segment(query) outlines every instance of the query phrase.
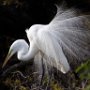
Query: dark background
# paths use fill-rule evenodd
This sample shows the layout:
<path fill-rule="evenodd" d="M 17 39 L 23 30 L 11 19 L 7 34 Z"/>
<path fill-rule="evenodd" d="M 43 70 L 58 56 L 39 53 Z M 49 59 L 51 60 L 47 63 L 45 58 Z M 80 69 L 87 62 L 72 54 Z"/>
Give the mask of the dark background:
<path fill-rule="evenodd" d="M 2 2 L 0 5 L 0 36 L 5 35 L 16 38 L 21 38 L 25 37 L 25 29 L 30 27 L 31 25 L 39 23 L 40 24 L 45 24 L 49 23 L 51 19 L 52 19 L 56 12 L 56 9 L 55 4 L 60 2 L 62 0 L 6 0 L 8 2 Z M 74 6 L 80 9 L 86 9 L 88 12 L 90 8 L 89 0 L 66 0 L 67 3 L 69 7 Z M 3 0 L 1 0 L 3 1 L 5 0 Z M 10 2 L 11 1 L 13 2 Z"/>

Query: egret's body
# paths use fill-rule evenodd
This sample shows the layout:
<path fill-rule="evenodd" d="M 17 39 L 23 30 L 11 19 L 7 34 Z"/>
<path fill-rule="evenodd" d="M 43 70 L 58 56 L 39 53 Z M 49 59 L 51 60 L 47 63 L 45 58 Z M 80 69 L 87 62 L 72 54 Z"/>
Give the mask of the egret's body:
<path fill-rule="evenodd" d="M 41 25 L 39 24 L 31 26 L 30 29 L 26 30 L 26 32 L 28 39 L 30 43 L 30 45 L 29 45 L 23 40 L 17 40 L 11 45 L 10 49 L 10 53 L 14 53 L 12 54 L 7 56 L 7 57 L 11 57 L 13 54 L 17 52 L 18 59 L 24 61 L 25 61 L 29 60 L 33 58 L 38 59 L 36 58 L 40 57 L 39 59 L 43 57 L 46 61 L 47 64 L 52 66 L 56 68 L 61 71 L 61 72 L 66 73 L 70 70 L 70 65 L 68 61 L 69 61 L 66 56 L 65 52 L 71 57 L 73 58 L 71 59 L 75 58 L 79 60 L 81 60 L 85 59 L 90 56 L 90 49 L 89 51 L 90 45 L 90 26 L 89 28 L 90 20 L 90 15 L 79 15 L 78 16 L 77 11 L 73 10 L 75 9 L 64 10 L 59 7 L 56 15 L 52 21 L 48 24 L 46 25 Z M 6 59 L 4 64 L 3 65 L 4 67 L 9 58 L 7 59 L 6 57 Z"/>

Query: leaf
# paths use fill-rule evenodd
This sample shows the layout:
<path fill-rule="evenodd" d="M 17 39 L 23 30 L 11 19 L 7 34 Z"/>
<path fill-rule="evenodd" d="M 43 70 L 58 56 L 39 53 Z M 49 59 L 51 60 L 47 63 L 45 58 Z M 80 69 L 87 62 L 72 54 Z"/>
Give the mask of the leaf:
<path fill-rule="evenodd" d="M 88 60 L 87 61 L 87 62 L 81 64 L 75 71 L 77 73 L 79 73 L 80 79 L 83 79 L 81 80 L 86 79 L 90 79 L 90 59 Z"/>
<path fill-rule="evenodd" d="M 90 90 L 90 85 L 89 85 L 83 90 Z"/>

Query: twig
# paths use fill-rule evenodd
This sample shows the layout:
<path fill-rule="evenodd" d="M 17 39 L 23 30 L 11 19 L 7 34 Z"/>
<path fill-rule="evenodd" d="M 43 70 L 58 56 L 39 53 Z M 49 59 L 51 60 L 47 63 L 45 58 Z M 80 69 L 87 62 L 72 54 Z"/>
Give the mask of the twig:
<path fill-rule="evenodd" d="M 34 60 L 29 60 L 31 61 L 23 62 L 22 62 L 15 64 L 14 65 L 10 67 L 3 71 L 2 69 L 3 72 L 2 72 L 1 76 L 4 77 L 6 76 L 11 72 L 17 69 L 18 68 L 20 68 L 26 65 L 32 65 L 33 61 Z"/>
<path fill-rule="evenodd" d="M 14 74 L 21 74 L 19 75 L 25 79 L 27 78 L 27 77 L 23 75 L 23 73 L 19 71 L 11 72 Z"/>

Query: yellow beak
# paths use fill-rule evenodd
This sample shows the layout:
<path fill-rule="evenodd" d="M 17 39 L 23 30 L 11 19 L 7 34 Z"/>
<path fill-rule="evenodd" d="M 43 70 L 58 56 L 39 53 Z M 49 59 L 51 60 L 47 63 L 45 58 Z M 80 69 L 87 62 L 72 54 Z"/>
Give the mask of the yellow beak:
<path fill-rule="evenodd" d="M 3 69 L 7 63 L 10 59 L 10 58 L 12 55 L 10 50 L 8 53 L 2 66 Z"/>

